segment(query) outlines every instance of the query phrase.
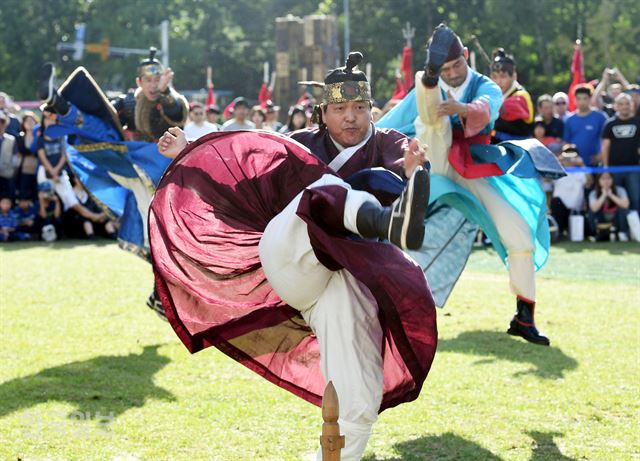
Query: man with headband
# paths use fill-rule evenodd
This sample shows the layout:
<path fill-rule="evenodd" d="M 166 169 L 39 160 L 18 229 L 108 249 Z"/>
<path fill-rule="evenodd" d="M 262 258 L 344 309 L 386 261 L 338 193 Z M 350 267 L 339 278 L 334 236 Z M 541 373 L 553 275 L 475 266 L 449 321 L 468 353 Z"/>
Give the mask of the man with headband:
<path fill-rule="evenodd" d="M 533 177 L 544 174 L 555 178 L 564 174 L 551 152 L 535 140 L 519 141 L 490 147 L 490 134 L 502 104 L 502 91 L 492 80 L 467 66 L 468 51 L 454 31 L 442 23 L 435 30 L 428 43 L 425 69 L 416 74 L 416 88 L 391 112 L 379 122 L 382 126 L 397 127 L 409 135 L 414 130 L 420 140 L 429 145 L 432 179 L 431 200 L 458 210 L 466 219 L 481 226 L 490 237 L 499 255 L 508 266 L 511 288 L 517 298 L 516 303 L 517 310 L 507 332 L 536 344 L 549 345 L 549 340 L 537 330 L 534 322 L 535 288 L 534 270 L 544 264 L 548 253 L 549 237 L 544 193 Z M 468 256 L 470 250 L 455 254 L 447 247 L 435 256 L 428 256 L 429 249 L 426 243 L 416 256 L 426 272 L 440 259 L 455 261 L 452 267 Z"/>
<path fill-rule="evenodd" d="M 523 216 L 522 203 L 540 208 L 536 217 L 544 216 L 546 208 L 542 199 L 544 195 L 534 179 L 525 179 L 527 175 L 518 177 L 511 174 L 504 176 L 511 167 L 500 164 L 506 156 L 503 150 L 492 161 L 479 161 L 477 154 L 481 151 L 480 146 L 489 144 L 491 128 L 498 117 L 504 94 L 510 95 L 514 88 L 503 90 L 488 78 L 467 66 L 468 50 L 450 28 L 441 23 L 434 32 L 428 44 L 425 70 L 416 74 L 416 100 L 419 117 L 415 125 L 421 139 L 433 144 L 430 157 L 433 172 L 445 176 L 465 190 L 472 193 L 491 220 L 507 257 L 511 289 L 516 296 L 516 311 L 507 332 L 536 344 L 549 345 L 549 339 L 538 331 L 534 322 L 535 292 L 535 270 L 533 254 L 536 247 L 536 235 L 540 232 L 538 219 L 527 221 Z M 534 149 L 539 158 L 551 159 L 552 154 L 541 145 L 533 144 L 524 146 L 504 145 L 513 156 L 529 161 L 527 148 Z M 500 181 L 523 183 L 505 192 Z M 541 174 L 533 160 L 533 176 Z M 530 195 L 521 195 L 527 188 L 531 188 Z M 513 69 L 502 67 L 503 71 L 508 73 Z"/>
<path fill-rule="evenodd" d="M 303 129 L 290 134 L 292 138 L 304 145 L 331 168 L 345 178 L 365 168 L 383 167 L 401 176 L 406 177 L 402 161 L 405 151 L 417 152 L 420 148 L 417 142 L 410 143 L 408 138 L 395 130 L 375 128 L 371 119 L 372 98 L 370 85 L 364 72 L 353 69 L 364 59 L 360 52 L 351 52 L 344 67 L 339 67 L 328 72 L 323 82 L 300 82 L 321 87 L 323 92 L 322 102 L 314 108 L 312 120 L 319 127 Z"/>
<path fill-rule="evenodd" d="M 232 330 L 250 331 L 245 337 L 258 331 L 257 325 L 237 327 L 241 319 L 233 316 L 228 329 L 215 321 L 221 313 L 247 311 L 246 289 L 242 290 L 242 307 L 235 304 L 235 295 L 223 302 L 212 302 L 199 284 L 175 283 L 176 278 L 192 270 L 175 264 L 186 255 L 177 255 L 169 228 L 184 229 L 198 241 L 214 242 L 200 252 L 187 243 L 187 259 L 192 262 L 217 252 L 235 238 L 243 249 L 250 247 L 251 238 L 260 233 L 258 266 L 266 277 L 264 284 L 301 317 L 296 329 L 275 330 L 260 334 L 252 349 L 266 349 L 268 340 L 288 346 L 275 361 L 268 358 L 266 370 L 251 364 L 262 376 L 314 403 L 320 403 L 311 395 L 321 382 L 309 369 L 321 370 L 325 382 L 333 381 L 340 403 L 340 427 L 346 438 L 341 460 L 360 461 L 379 411 L 416 398 L 435 352 L 436 337 L 433 301 L 422 272 L 413 260 L 393 246 L 376 240 L 386 240 L 403 250 L 420 248 L 424 239 L 424 220 L 429 192 L 429 180 L 422 147 L 394 130 L 376 130 L 370 122 L 371 90 L 363 73 L 353 69 L 363 57 L 360 53 L 351 53 L 345 66 L 330 71 L 325 79 L 323 101 L 315 112 L 320 128 L 295 132 L 292 137 L 249 131 L 216 134 L 187 146 L 183 131 L 171 128 L 159 141 L 160 152 L 172 157 L 183 151 L 173 162 L 153 199 L 150 216 L 151 248 L 162 300 L 173 328 L 184 338 L 186 333 L 174 316 L 190 324 L 195 317 L 212 319 L 217 337 L 230 337 Z M 398 175 L 385 171 L 400 183 L 400 198 L 384 202 L 391 194 L 374 186 L 374 194 L 349 186 L 349 177 L 372 167 L 392 169 Z M 205 197 L 214 209 L 191 224 L 189 218 L 174 228 L 175 216 L 196 215 L 200 205 L 188 205 L 195 197 L 186 189 L 198 191 L 198 197 Z M 217 241 L 213 230 L 209 238 L 199 237 L 203 229 L 217 229 L 224 226 L 233 226 Z M 315 348 L 315 340 L 319 346 L 319 361 L 316 353 L 305 352 L 299 360 L 287 357 L 301 348 Z M 266 213 L 268 222 L 265 229 L 256 225 L 246 237 L 247 226 L 235 223 L 264 221 Z M 215 284 L 217 270 L 198 266 L 197 270 Z M 295 171 L 275 183 L 275 192 L 269 182 L 283 168 Z M 282 200 L 287 206 L 273 216 L 265 210 Z M 216 191 L 229 189 L 241 192 L 217 201 Z M 268 205 L 260 205 L 258 210 L 236 216 L 239 211 L 261 203 L 268 196 Z M 222 344 L 220 349 L 243 363 L 245 355 L 229 353 L 230 348 Z M 300 337 L 309 326 L 315 337 L 300 341 Z M 243 144 L 252 152 L 249 166 L 242 152 Z M 198 187 L 193 185 L 189 175 L 198 170 Z M 274 309 L 267 323 L 272 326 L 278 320 Z M 237 269 L 225 269 L 224 274 L 245 275 Z M 289 154 L 271 159 L 284 146 Z M 261 193 L 253 198 L 254 183 L 258 182 Z M 349 265 L 367 259 L 358 271 Z M 207 325 L 197 326 L 199 342 Z M 320 168 L 323 173 L 316 180 L 313 170 Z M 179 199 L 183 189 L 192 198 Z M 226 170 L 233 170 L 233 178 L 225 177 Z M 223 205 L 223 213 L 216 214 L 216 206 Z M 292 155 L 291 149 L 303 151 L 297 156 Z M 301 183 L 304 190 L 300 193 L 295 183 Z M 240 341 L 228 340 L 236 348 Z M 277 365 L 283 360 L 291 366 Z"/>
<path fill-rule="evenodd" d="M 43 66 L 38 87 L 39 95 L 47 109 L 57 113 L 57 124 L 47 128 L 47 134 L 53 138 L 66 136 L 69 141 L 67 152 L 72 170 L 93 198 L 112 218 L 121 220 L 117 239 L 121 247 L 149 260 L 147 221 L 149 205 L 157 184 L 169 163 L 168 159 L 158 153 L 156 142 L 165 130 L 173 126 L 183 126 L 188 116 L 188 105 L 186 99 L 172 88 L 173 70 L 166 68 L 155 58 L 156 48 L 151 48 L 148 57 L 139 63 L 136 76 L 137 89 L 121 96 L 110 102 L 87 70 L 82 67 L 77 68 L 58 89 L 54 85 L 54 67 L 50 62 Z M 154 291 L 146 304 L 160 314 L 164 314 Z M 137 141 L 128 141 L 132 137 Z"/>
<path fill-rule="evenodd" d="M 502 92 L 504 101 L 498 118 L 495 123 L 494 143 L 515 139 L 525 139 L 532 136 L 534 121 L 534 109 L 532 100 L 530 95 L 526 90 L 517 80 L 516 64 L 513 57 L 507 55 L 504 49 L 499 48 L 494 51 L 494 55 L 491 67 L 491 79 L 498 84 Z"/>
<path fill-rule="evenodd" d="M 117 113 L 122 127 L 131 132 L 136 140 L 156 142 L 165 130 L 173 126 L 184 126 L 188 116 L 188 104 L 184 96 L 178 93 L 171 85 L 174 73 L 169 67 L 165 69 L 161 62 L 155 58 L 156 49 L 151 47 L 149 57 L 141 61 L 138 66 L 136 79 L 137 89 L 121 95 L 111 101 Z M 39 89 L 40 97 L 52 110 L 58 114 L 58 119 L 64 123 L 83 123 L 77 112 L 67 100 L 53 85 L 54 69 L 52 64 L 48 63 L 43 66 Z M 84 127 L 90 131 L 92 127 Z"/>

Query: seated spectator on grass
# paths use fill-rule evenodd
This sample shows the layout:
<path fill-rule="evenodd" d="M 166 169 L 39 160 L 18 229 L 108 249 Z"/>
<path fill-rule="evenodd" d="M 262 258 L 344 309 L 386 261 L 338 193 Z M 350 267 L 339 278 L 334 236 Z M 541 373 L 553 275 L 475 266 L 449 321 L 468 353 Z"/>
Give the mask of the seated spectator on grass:
<path fill-rule="evenodd" d="M 82 216 L 95 222 L 102 222 L 105 218 L 98 214 L 92 212 L 80 204 L 73 190 L 70 179 L 71 173 L 66 161 L 66 141 L 63 137 L 54 139 L 50 138 L 43 134 L 45 129 L 49 126 L 56 123 L 56 114 L 45 107 L 43 111 L 43 123 L 41 127 L 37 144 L 37 153 L 40 161 L 40 165 L 37 170 L 36 177 L 39 189 L 45 183 L 49 183 L 52 189 L 62 201 L 63 211 L 73 209 Z"/>
<path fill-rule="evenodd" d="M 36 226 L 41 233 L 43 240 L 49 242 L 57 240 L 62 234 L 62 209 L 61 202 L 57 195 L 54 193 L 53 188 L 49 182 L 40 183 L 38 193 L 39 209 L 36 221 Z"/>
<path fill-rule="evenodd" d="M 36 227 L 37 210 L 35 205 L 30 198 L 18 198 L 17 204 L 12 211 L 16 219 L 16 223 L 17 225 L 15 234 L 17 240 L 36 240 L 38 235 L 38 230 Z"/>
<path fill-rule="evenodd" d="M 107 218 L 108 217 L 91 198 L 78 179 L 74 176 L 72 179 L 74 192 L 81 205 L 101 218 L 99 220 L 93 221 L 81 215 L 73 209 L 68 210 L 63 214 L 64 228 L 64 233 L 66 237 L 75 238 L 86 238 L 93 240 L 99 235 L 112 239 L 116 239 L 116 230 L 115 223 Z"/>
<path fill-rule="evenodd" d="M 550 207 L 552 215 L 558 224 L 560 238 L 568 232 L 569 215 L 576 213 L 581 215 L 584 207 L 584 189 L 589 186 L 592 180 L 591 176 L 581 172 L 579 173 L 569 173 L 568 175 L 553 181 L 553 187 L 552 198 Z M 562 150 L 559 159 L 563 167 L 583 167 L 584 163 L 582 159 L 578 154 L 574 145 L 566 145 Z"/>
<path fill-rule="evenodd" d="M 595 185 L 595 189 L 590 192 L 589 197 L 589 219 L 592 229 L 597 240 L 608 240 L 611 235 L 615 236 L 616 231 L 619 241 L 628 241 L 628 229 L 627 216 L 629 204 L 629 200 L 624 187 L 616 186 L 611 173 L 602 173 L 596 178 Z"/>
<path fill-rule="evenodd" d="M 14 236 L 17 226 L 17 222 L 15 217 L 11 210 L 12 201 L 10 197 L 4 196 L 0 198 L 0 241 L 4 242 L 14 240 Z"/>

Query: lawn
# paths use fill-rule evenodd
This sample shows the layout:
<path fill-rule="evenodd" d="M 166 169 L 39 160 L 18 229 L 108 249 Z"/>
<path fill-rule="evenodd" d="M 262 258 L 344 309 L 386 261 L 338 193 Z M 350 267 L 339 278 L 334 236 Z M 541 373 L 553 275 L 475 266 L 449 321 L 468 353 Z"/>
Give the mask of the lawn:
<path fill-rule="evenodd" d="M 212 348 L 191 356 L 168 326 L 143 305 L 151 289 L 150 265 L 110 244 L 74 244 L 16 244 L 0 246 L 0 460 L 298 460 L 315 449 L 321 425 L 320 410 L 269 383 Z M 514 306 L 506 273 L 492 250 L 475 250 L 446 308 L 438 311 L 440 341 L 434 364 L 418 400 L 384 412 L 377 423 L 366 454 L 366 461 L 429 460 L 542 460 L 640 460 L 640 328 L 640 244 L 605 244 L 566 244 L 553 247 L 551 259 L 538 276 L 538 326 L 553 340 L 550 348 L 531 345 L 505 334 Z"/>

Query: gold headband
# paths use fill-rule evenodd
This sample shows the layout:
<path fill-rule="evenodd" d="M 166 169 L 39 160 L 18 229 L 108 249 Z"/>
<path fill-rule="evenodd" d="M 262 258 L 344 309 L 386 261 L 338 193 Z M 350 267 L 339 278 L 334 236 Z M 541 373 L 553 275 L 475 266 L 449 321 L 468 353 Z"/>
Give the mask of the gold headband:
<path fill-rule="evenodd" d="M 352 101 L 371 101 L 371 91 L 369 82 L 363 81 L 347 81 L 337 83 L 325 84 L 323 90 L 323 104 L 331 104 L 342 103 Z"/>
<path fill-rule="evenodd" d="M 139 71 L 138 72 L 140 77 L 144 76 L 145 75 L 154 75 L 162 73 L 162 65 L 157 63 L 153 63 L 149 64 L 145 64 L 139 67 Z"/>

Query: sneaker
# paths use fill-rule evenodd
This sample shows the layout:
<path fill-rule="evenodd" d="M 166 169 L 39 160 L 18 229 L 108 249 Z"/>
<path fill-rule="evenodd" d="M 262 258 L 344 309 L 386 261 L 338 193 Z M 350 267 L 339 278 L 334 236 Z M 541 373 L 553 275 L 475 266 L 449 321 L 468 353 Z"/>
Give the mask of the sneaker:
<path fill-rule="evenodd" d="M 52 102 L 55 90 L 53 85 L 54 81 L 54 73 L 55 69 L 53 63 L 45 63 L 41 69 L 39 81 L 38 86 L 38 97 L 42 100 L 48 103 Z"/>
<path fill-rule="evenodd" d="M 424 239 L 425 228 L 424 223 L 429 197 L 429 173 L 422 167 L 417 167 L 407 184 L 401 195 L 392 205 L 392 207 L 387 237 L 390 242 L 403 249 L 416 250 L 421 247 Z"/>
<path fill-rule="evenodd" d="M 159 298 L 155 289 L 154 290 L 149 297 L 146 303 L 147 307 L 154 311 L 159 317 L 165 321 L 168 321 L 164 308 Z"/>
<path fill-rule="evenodd" d="M 628 242 L 629 240 L 629 239 L 628 235 L 624 232 L 618 232 L 618 240 L 621 242 Z"/>

